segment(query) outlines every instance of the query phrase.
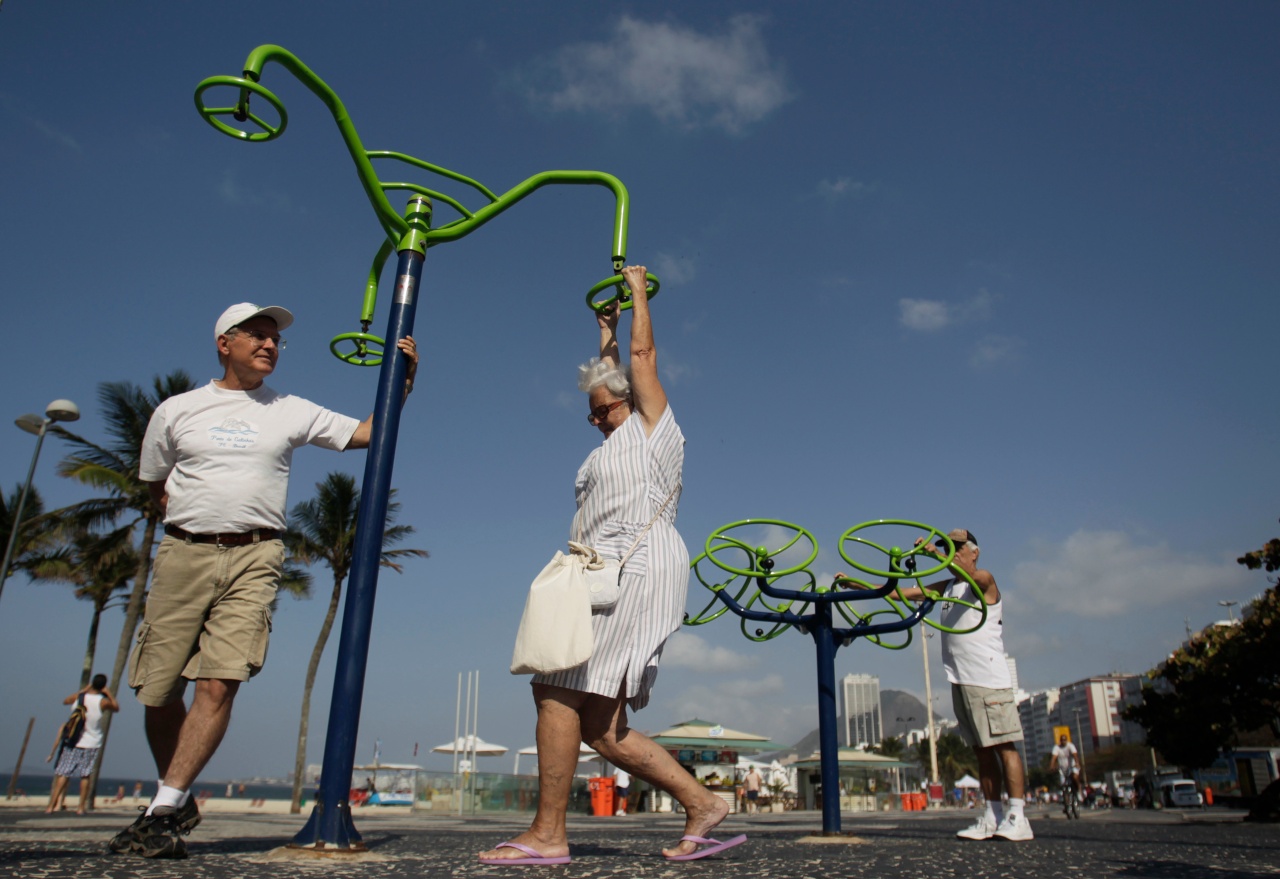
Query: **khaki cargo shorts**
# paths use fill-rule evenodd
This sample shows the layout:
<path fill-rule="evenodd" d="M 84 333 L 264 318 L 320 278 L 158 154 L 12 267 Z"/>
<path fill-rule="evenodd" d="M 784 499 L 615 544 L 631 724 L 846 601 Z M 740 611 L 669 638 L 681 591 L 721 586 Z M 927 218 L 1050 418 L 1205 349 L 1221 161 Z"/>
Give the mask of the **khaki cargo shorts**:
<path fill-rule="evenodd" d="M 962 736 L 971 747 L 988 747 L 1000 744 L 1021 741 L 1023 736 L 1013 689 L 994 689 L 971 685 L 952 684 L 952 702 Z"/>
<path fill-rule="evenodd" d="M 130 657 L 129 685 L 143 704 L 159 708 L 183 697 L 187 680 L 210 679 L 245 681 L 260 671 L 266 659 L 271 623 L 271 606 L 283 571 L 284 549 L 280 539 L 239 546 L 197 544 L 166 536 L 156 554 L 143 622 Z"/>

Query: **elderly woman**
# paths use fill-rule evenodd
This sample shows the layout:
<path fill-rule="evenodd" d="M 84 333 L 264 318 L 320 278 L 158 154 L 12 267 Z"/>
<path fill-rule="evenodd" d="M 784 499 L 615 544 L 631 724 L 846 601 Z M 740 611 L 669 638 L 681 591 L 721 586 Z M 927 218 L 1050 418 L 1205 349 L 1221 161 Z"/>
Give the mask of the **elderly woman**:
<path fill-rule="evenodd" d="M 561 864 L 570 862 L 566 823 L 570 787 L 579 757 L 579 743 L 584 741 L 616 766 L 672 794 L 686 811 L 685 838 L 662 853 L 669 859 L 691 860 L 742 842 L 745 836 L 722 843 L 704 838 L 728 813 L 728 804 L 703 787 L 660 746 L 628 726 L 627 709 L 638 710 L 649 702 L 665 640 L 682 625 L 689 566 L 688 553 L 674 525 L 680 492 L 684 438 L 675 421 L 659 378 L 642 266 L 630 266 L 622 272 L 633 296 L 630 370 L 620 366 L 616 331 L 619 314 L 615 306 L 599 316 L 600 356 L 580 367 L 579 387 L 589 395 L 588 421 L 602 433 L 604 442 L 590 453 L 578 472 L 575 487 L 577 506 L 571 537 L 592 546 L 608 557 L 622 558 L 652 520 L 652 526 L 622 570 L 620 600 L 609 610 L 592 614 L 594 645 L 591 659 L 576 668 L 533 677 L 532 686 L 536 706 L 540 793 L 538 809 L 529 830 L 479 857 L 484 863 Z"/>

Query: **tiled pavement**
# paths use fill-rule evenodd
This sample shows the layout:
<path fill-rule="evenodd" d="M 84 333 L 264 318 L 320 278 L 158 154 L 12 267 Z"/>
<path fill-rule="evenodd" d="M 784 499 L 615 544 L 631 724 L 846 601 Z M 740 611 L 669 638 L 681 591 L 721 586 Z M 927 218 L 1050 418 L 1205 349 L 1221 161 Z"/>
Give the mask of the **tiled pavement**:
<path fill-rule="evenodd" d="M 106 811 L 86 817 L 48 816 L 36 810 L 7 809 L 0 813 L 0 875 L 36 879 L 190 876 L 213 879 L 301 876 L 366 877 L 489 877 L 546 873 L 559 879 L 708 876 L 750 879 L 791 879 L 839 877 L 965 877 L 1026 877 L 1032 879 L 1123 877 L 1134 879 L 1257 879 L 1280 876 L 1280 826 L 1242 823 L 1238 812 L 1096 812 L 1071 823 L 1050 812 L 1031 813 L 1036 840 L 1024 843 L 958 841 L 952 834 L 972 821 L 973 813 L 941 812 L 844 815 L 843 828 L 853 838 L 835 843 L 802 841 L 821 825 L 816 812 L 729 818 L 716 832 L 720 838 L 748 832 L 749 842 L 715 857 L 688 863 L 667 863 L 658 850 L 678 838 L 682 822 L 674 815 L 639 815 L 622 818 L 571 818 L 572 864 L 563 867 L 505 868 L 477 863 L 475 853 L 519 832 L 526 824 L 516 817 L 451 817 L 360 812 L 355 820 L 370 852 L 363 860 L 282 858 L 280 852 L 303 822 L 289 815 L 209 815 L 189 839 L 190 858 L 182 861 L 155 861 L 107 853 L 104 841 L 133 817 Z"/>

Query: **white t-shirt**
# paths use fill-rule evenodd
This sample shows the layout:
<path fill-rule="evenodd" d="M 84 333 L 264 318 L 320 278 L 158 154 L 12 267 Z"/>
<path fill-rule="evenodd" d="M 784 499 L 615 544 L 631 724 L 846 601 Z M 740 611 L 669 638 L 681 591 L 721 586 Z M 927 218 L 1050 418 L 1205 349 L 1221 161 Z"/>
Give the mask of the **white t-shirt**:
<path fill-rule="evenodd" d="M 1064 745 L 1056 745 L 1052 750 L 1052 755 L 1057 758 L 1057 766 L 1059 770 L 1070 772 L 1075 768 L 1077 760 L 1077 750 L 1073 743 L 1068 742 Z"/>
<path fill-rule="evenodd" d="M 83 702 L 85 709 L 85 724 L 81 735 L 74 747 L 88 749 L 101 747 L 103 737 L 101 723 L 103 715 L 102 704 L 104 697 L 101 693 L 90 693 L 84 693 Z"/>
<path fill-rule="evenodd" d="M 618 788 L 629 788 L 631 777 L 626 771 L 620 768 L 615 768 L 614 774 L 615 782 L 615 786 Z"/>
<path fill-rule="evenodd" d="M 962 635 L 943 634 L 940 650 L 949 683 L 995 689 L 1008 689 L 1012 687 L 1012 680 L 1005 657 L 1002 636 L 1002 600 L 987 606 L 987 618 L 980 628 Z M 943 604 L 940 620 L 942 625 L 959 630 L 969 630 L 981 621 L 981 610 L 950 602 L 946 598 L 958 598 L 973 604 L 978 604 L 978 597 L 967 581 L 957 578 L 950 583 L 944 591 Z"/>
<path fill-rule="evenodd" d="M 288 480 L 293 449 L 309 444 L 340 451 L 346 446 L 359 423 L 356 419 L 330 411 L 297 396 L 281 395 L 265 385 L 251 391 L 226 390 L 211 382 L 201 388 L 166 399 L 156 409 L 150 421 L 141 450 L 140 478 L 148 483 L 164 480 L 169 501 L 165 522 L 195 533 L 242 533 L 255 528 L 285 529 Z"/>

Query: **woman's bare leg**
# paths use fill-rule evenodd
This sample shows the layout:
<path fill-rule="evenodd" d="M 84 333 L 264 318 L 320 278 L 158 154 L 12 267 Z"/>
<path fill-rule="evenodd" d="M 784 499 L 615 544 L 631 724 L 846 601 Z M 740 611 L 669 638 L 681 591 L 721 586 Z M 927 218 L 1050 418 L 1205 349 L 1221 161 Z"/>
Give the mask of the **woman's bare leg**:
<path fill-rule="evenodd" d="M 700 784 L 663 748 L 643 734 L 629 728 L 626 720 L 625 686 L 617 699 L 588 694 L 580 711 L 582 740 L 602 754 L 609 762 L 670 793 L 686 811 L 685 834 L 704 837 L 728 815 L 730 805 Z M 692 853 L 698 847 L 694 842 L 682 841 L 675 847 L 662 850 L 667 857 Z"/>
<path fill-rule="evenodd" d="M 536 744 L 538 749 L 539 803 L 529 830 L 510 840 L 532 848 L 545 857 L 561 857 L 569 854 L 566 825 L 567 810 L 572 781 L 576 770 L 582 738 L 578 709 L 588 694 L 572 690 L 534 683 L 533 691 L 537 712 Z M 480 852 L 480 857 L 491 860 L 528 857 L 525 853 L 510 847 Z"/>

